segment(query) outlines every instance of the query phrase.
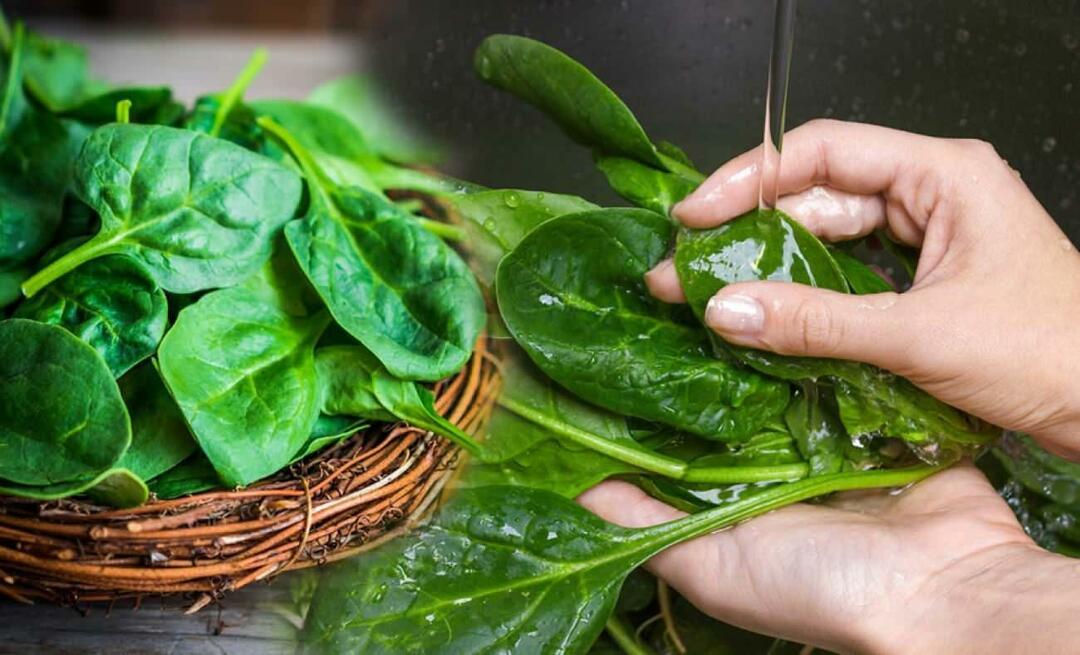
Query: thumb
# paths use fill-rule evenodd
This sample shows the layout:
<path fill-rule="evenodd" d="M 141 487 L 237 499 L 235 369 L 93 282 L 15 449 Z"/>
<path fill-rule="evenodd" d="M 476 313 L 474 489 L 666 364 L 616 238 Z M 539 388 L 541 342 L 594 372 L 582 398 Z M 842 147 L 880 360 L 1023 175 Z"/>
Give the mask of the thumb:
<path fill-rule="evenodd" d="M 848 359 L 870 363 L 891 370 L 910 367 L 907 354 L 913 341 L 910 330 L 905 326 L 901 306 L 903 297 L 895 293 L 852 295 L 785 282 L 748 282 L 728 285 L 709 300 L 705 313 L 705 323 L 728 342 L 787 355 Z"/>

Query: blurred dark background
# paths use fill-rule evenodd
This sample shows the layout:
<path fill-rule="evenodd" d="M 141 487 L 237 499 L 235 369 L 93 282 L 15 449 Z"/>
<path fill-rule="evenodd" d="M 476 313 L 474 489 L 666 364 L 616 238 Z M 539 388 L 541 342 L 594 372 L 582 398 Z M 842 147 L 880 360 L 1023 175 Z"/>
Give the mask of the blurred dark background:
<path fill-rule="evenodd" d="M 625 99 L 653 137 L 681 145 L 704 170 L 759 142 L 773 3 L 766 0 L 323 0 L 303 3 L 267 0 L 108 0 L 96 2 L 36 0 L 4 3 L 10 14 L 25 16 L 32 24 L 58 22 L 73 28 L 178 32 L 211 30 L 319 35 L 355 39 L 357 63 L 384 83 L 396 107 L 445 147 L 447 171 L 488 185 L 539 188 L 577 193 L 605 202 L 612 199 L 583 149 L 573 145 L 532 109 L 479 83 L 471 70 L 471 50 L 489 32 L 512 32 L 536 37 L 561 48 L 590 67 Z M 936 135 L 981 138 L 993 142 L 1077 243 L 1080 238 L 1080 0 L 800 0 L 791 86 L 788 127 L 820 115 L 871 122 Z"/>

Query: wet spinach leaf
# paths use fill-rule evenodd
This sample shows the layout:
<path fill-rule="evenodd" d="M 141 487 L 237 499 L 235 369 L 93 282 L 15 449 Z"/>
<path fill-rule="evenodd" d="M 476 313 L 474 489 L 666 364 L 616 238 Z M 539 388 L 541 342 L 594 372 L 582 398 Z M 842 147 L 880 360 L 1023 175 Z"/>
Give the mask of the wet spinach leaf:
<path fill-rule="evenodd" d="M 101 228 L 95 236 L 30 278 L 23 287 L 29 297 L 54 280 L 83 263 L 107 254 L 128 254 L 145 265 L 161 287 L 170 292 L 185 293 L 233 285 L 255 273 L 270 255 L 272 238 L 295 213 L 300 199 L 300 181 L 295 173 L 265 157 L 222 140 L 186 130 L 157 126 L 110 124 L 93 131 L 75 162 L 75 193 L 101 215 Z"/>
<path fill-rule="evenodd" d="M 138 363 L 154 354 L 165 332 L 168 314 L 165 295 L 141 263 L 127 256 L 113 255 L 94 260 L 56 280 L 17 308 L 15 316 L 58 325 L 67 329 L 95 348 L 103 357 L 115 376 L 119 377 Z"/>
<path fill-rule="evenodd" d="M 467 362 L 486 319 L 486 310 L 477 282 L 461 257 L 440 239 L 425 230 L 393 203 L 360 189 L 340 189 L 326 178 L 304 147 L 283 128 L 262 118 L 260 124 L 286 143 L 305 171 L 311 198 L 307 215 L 286 225 L 285 234 L 296 260 L 339 324 L 379 359 L 389 372 L 402 379 L 436 381 L 455 373 Z"/>
<path fill-rule="evenodd" d="M 889 292 L 895 290 L 890 283 L 870 267 L 855 257 L 839 249 L 831 248 L 829 252 L 834 260 L 840 268 L 852 293 L 863 295 L 868 294 Z"/>
<path fill-rule="evenodd" d="M 597 167 L 605 176 L 609 184 L 620 196 L 637 206 L 646 208 L 666 216 L 670 214 L 672 206 L 691 193 L 697 186 L 696 182 L 676 174 L 659 170 L 634 160 L 618 157 L 598 157 L 596 163 Z"/>
<path fill-rule="evenodd" d="M 799 449 L 809 464 L 811 475 L 840 472 L 844 467 L 846 446 L 850 441 L 839 418 L 835 402 L 827 390 L 813 382 L 805 381 L 797 387 L 791 403 L 785 414 L 785 419 L 791 433 L 794 437 Z"/>
<path fill-rule="evenodd" d="M 513 189 L 503 189 L 450 196 L 446 199 L 464 219 L 463 223 L 469 246 L 470 262 L 480 282 L 489 287 L 494 284 L 497 266 L 503 257 L 515 248 L 530 231 L 545 221 L 560 215 L 598 209 L 596 205 L 575 196 Z"/>
<path fill-rule="evenodd" d="M 992 451 L 995 457 L 1005 469 L 1009 476 L 1019 482 L 1026 488 L 1056 503 L 1080 508 L 1080 464 L 1073 462 L 1052 454 L 1039 446 L 1029 435 L 1011 432 L 1006 434 Z"/>
<path fill-rule="evenodd" d="M 324 310 L 310 310 L 297 294 L 283 291 L 303 285 L 303 277 L 288 260 L 287 252 L 280 252 L 260 273 L 239 286 L 211 292 L 181 312 L 159 348 L 161 374 L 189 424 L 203 452 L 212 463 L 222 481 L 231 486 L 244 486 L 282 469 L 305 444 L 319 415 L 319 394 L 313 353 L 315 344 L 331 318 Z"/>
<path fill-rule="evenodd" d="M 113 467 L 131 443 L 131 425 L 122 397 L 110 370 L 96 351 L 63 328 L 23 319 L 9 319 L 0 322 L 0 398 L 0 479 L 20 485 L 41 486 L 92 478 Z"/>
<path fill-rule="evenodd" d="M 319 653 L 475 652 L 500 651 L 519 653 L 585 653 L 601 632 L 614 607 L 624 580 L 635 568 L 668 546 L 708 533 L 778 507 L 839 490 L 901 485 L 923 478 L 936 469 L 921 467 L 912 469 L 835 474 L 779 485 L 743 500 L 651 528 L 632 530 L 610 525 L 569 500 L 551 493 L 518 487 L 487 487 L 463 491 L 427 526 L 364 557 L 347 561 L 323 577 L 305 626 L 306 641 Z"/>
<path fill-rule="evenodd" d="M 788 386 L 713 357 L 707 334 L 683 315 L 683 309 L 655 301 L 644 287 L 643 274 L 667 254 L 672 238 L 672 226 L 663 216 L 641 209 L 609 209 L 563 216 L 549 221 L 532 231 L 500 264 L 497 276 L 498 307 L 509 331 L 542 371 L 581 398 L 613 411 L 663 423 L 709 438 L 730 441 L 748 438 L 784 409 L 788 399 Z"/>

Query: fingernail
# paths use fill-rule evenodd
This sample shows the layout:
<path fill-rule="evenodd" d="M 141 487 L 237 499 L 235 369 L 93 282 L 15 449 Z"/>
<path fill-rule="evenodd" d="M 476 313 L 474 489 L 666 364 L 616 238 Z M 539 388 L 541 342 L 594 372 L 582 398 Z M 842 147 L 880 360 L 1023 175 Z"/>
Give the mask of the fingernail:
<path fill-rule="evenodd" d="M 653 278 L 658 275 L 662 275 L 674 267 L 674 262 L 670 257 L 662 260 L 652 268 L 645 274 L 646 278 Z"/>
<path fill-rule="evenodd" d="M 717 331 L 728 334 L 753 335 L 761 332 L 763 328 L 765 319 L 763 306 L 754 298 L 742 295 L 729 295 L 727 296 L 715 296 L 708 301 L 705 313 L 705 321 L 708 326 Z"/>

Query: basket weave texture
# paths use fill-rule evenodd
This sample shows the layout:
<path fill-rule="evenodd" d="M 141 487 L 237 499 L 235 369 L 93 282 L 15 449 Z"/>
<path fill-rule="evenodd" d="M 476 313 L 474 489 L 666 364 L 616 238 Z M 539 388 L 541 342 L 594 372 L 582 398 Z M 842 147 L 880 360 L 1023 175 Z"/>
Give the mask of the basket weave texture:
<path fill-rule="evenodd" d="M 198 610 L 229 592 L 292 569 L 305 568 L 348 557 L 370 548 L 404 530 L 435 506 L 458 461 L 459 451 L 447 441 L 421 429 L 404 424 L 372 426 L 268 479 L 241 490 L 214 491 L 118 511 L 76 500 L 43 502 L 0 496 L 0 594 L 21 602 L 45 601 L 64 604 L 125 599 L 153 595 L 187 595 L 193 600 L 188 612 Z M 497 362 L 481 339 L 470 363 L 459 374 L 434 386 L 436 410 L 470 433 L 480 428 L 489 415 L 499 386 Z"/>

